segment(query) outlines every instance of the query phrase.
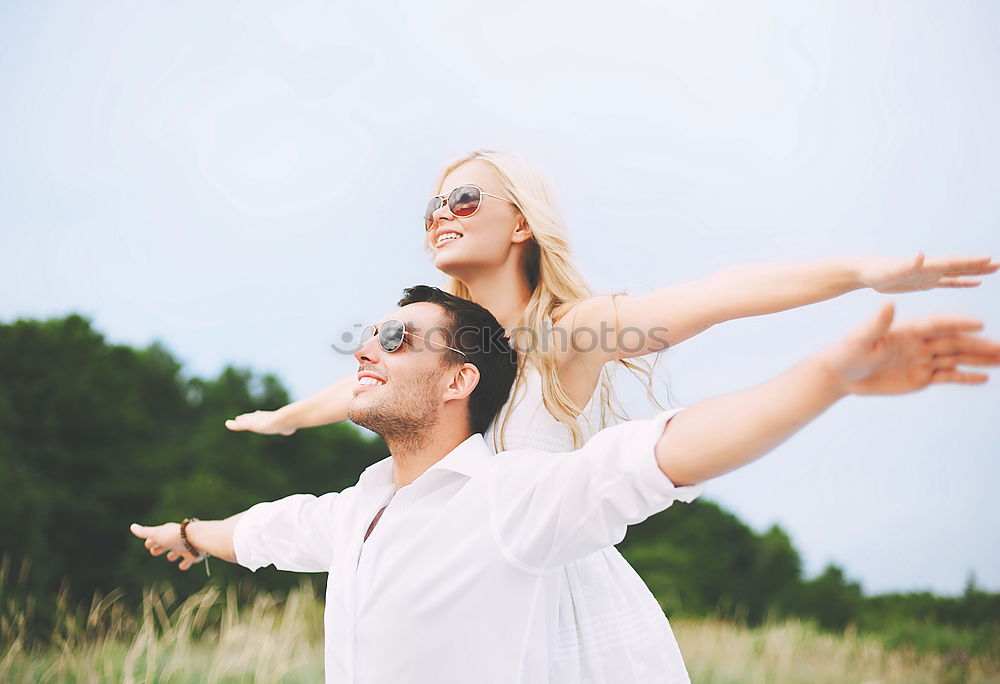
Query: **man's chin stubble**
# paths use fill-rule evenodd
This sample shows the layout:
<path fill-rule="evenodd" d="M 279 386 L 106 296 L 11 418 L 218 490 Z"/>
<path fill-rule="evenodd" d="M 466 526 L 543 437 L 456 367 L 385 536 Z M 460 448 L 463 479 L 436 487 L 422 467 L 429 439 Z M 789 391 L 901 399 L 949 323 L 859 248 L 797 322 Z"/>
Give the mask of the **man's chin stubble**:
<path fill-rule="evenodd" d="M 386 402 L 378 406 L 357 407 L 353 401 L 348 408 L 348 418 L 356 424 L 378 434 L 384 439 L 391 450 L 395 449 L 412 451 L 427 442 L 437 422 L 433 414 L 422 415 L 415 412 L 400 411 L 397 407 L 385 407 Z"/>

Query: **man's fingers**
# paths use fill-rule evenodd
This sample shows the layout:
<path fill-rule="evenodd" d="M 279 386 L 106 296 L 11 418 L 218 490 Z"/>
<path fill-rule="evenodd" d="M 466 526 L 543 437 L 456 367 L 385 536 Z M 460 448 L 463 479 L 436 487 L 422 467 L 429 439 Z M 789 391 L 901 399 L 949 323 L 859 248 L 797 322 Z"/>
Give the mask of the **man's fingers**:
<path fill-rule="evenodd" d="M 892 301 L 888 300 L 883 303 L 879 311 L 874 316 L 870 318 L 852 333 L 854 339 L 863 341 L 868 340 L 873 342 L 881 338 L 887 331 L 890 327 L 894 316 L 894 305 Z"/>
<path fill-rule="evenodd" d="M 132 533 L 137 537 L 142 538 L 146 538 L 148 535 L 147 531 L 145 527 L 136 523 L 132 523 L 129 528 Z"/>
<path fill-rule="evenodd" d="M 230 419 L 225 421 L 225 427 L 233 431 L 239 431 L 247 429 L 240 421 L 240 416 L 234 419 Z"/>
<path fill-rule="evenodd" d="M 145 539 L 144 546 L 148 549 L 149 549 L 155 544 L 154 540 L 150 537 Z"/>
<path fill-rule="evenodd" d="M 937 337 L 945 335 L 957 335 L 963 333 L 978 332 L 984 326 L 981 320 L 966 316 L 956 315 L 937 315 L 907 320 L 899 324 L 896 328 L 896 332 L 920 335 L 924 337 Z"/>
<path fill-rule="evenodd" d="M 156 556 L 162 555 L 167 549 L 155 543 L 150 549 L 151 555 Z"/>
<path fill-rule="evenodd" d="M 180 570 L 185 571 L 189 569 L 192 565 L 192 561 L 186 558 L 180 562 L 179 566 L 178 566 Z"/>
<path fill-rule="evenodd" d="M 932 383 L 943 383 L 976 384 L 985 383 L 988 379 L 988 375 L 981 373 L 972 373 L 947 369 L 940 369 L 933 372 L 930 381 Z"/>
<path fill-rule="evenodd" d="M 932 367 L 936 369 L 953 369 L 960 365 L 967 366 L 996 366 L 1000 365 L 1000 358 L 991 356 L 986 356 L 974 354 L 951 354 L 935 356 L 931 363 Z"/>
<path fill-rule="evenodd" d="M 171 551 L 167 554 L 166 558 L 168 561 L 173 562 L 177 560 L 177 559 L 181 557 L 180 553 L 176 551 Z"/>
<path fill-rule="evenodd" d="M 926 341 L 927 350 L 934 355 L 965 353 L 975 354 L 985 356 L 1000 356 L 1000 343 L 970 334 L 959 334 L 943 337 L 931 338 Z"/>

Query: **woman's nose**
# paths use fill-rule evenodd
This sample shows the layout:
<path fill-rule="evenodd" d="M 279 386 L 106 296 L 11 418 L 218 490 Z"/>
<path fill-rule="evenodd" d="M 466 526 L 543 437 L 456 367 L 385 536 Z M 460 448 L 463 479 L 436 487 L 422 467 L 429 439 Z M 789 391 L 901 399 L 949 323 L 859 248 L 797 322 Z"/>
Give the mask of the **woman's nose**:
<path fill-rule="evenodd" d="M 432 217 L 435 223 L 441 220 L 451 220 L 455 218 L 453 213 L 450 210 L 446 201 L 442 205 L 433 212 Z"/>

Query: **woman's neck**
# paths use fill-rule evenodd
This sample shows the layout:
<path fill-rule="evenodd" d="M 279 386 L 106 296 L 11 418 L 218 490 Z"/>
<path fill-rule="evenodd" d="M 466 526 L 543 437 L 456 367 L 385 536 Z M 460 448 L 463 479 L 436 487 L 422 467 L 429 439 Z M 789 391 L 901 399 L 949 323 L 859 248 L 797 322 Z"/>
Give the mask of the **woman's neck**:
<path fill-rule="evenodd" d="M 519 268 L 510 268 L 506 266 L 498 269 L 478 272 L 475 276 L 462 280 L 469 291 L 470 299 L 490 311 L 504 328 L 508 330 L 521 324 L 524 312 L 531 295 L 530 288 Z"/>

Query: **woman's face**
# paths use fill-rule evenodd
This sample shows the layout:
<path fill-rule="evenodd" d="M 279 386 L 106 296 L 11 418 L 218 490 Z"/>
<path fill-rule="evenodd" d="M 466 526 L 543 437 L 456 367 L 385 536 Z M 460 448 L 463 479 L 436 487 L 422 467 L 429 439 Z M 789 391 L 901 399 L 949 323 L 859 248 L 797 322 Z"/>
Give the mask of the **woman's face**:
<path fill-rule="evenodd" d="M 506 196 L 493 167 L 485 162 L 474 160 L 459 166 L 445 177 L 437 194 L 447 197 L 457 186 L 476 185 L 484 192 L 478 209 L 472 216 L 461 218 L 454 216 L 446 204 L 433 213 L 434 222 L 427 235 L 435 266 L 446 274 L 461 279 L 472 269 L 496 267 L 510 259 L 513 247 L 529 239 L 530 235 L 522 225 L 520 214 L 513 204 L 489 195 Z"/>

